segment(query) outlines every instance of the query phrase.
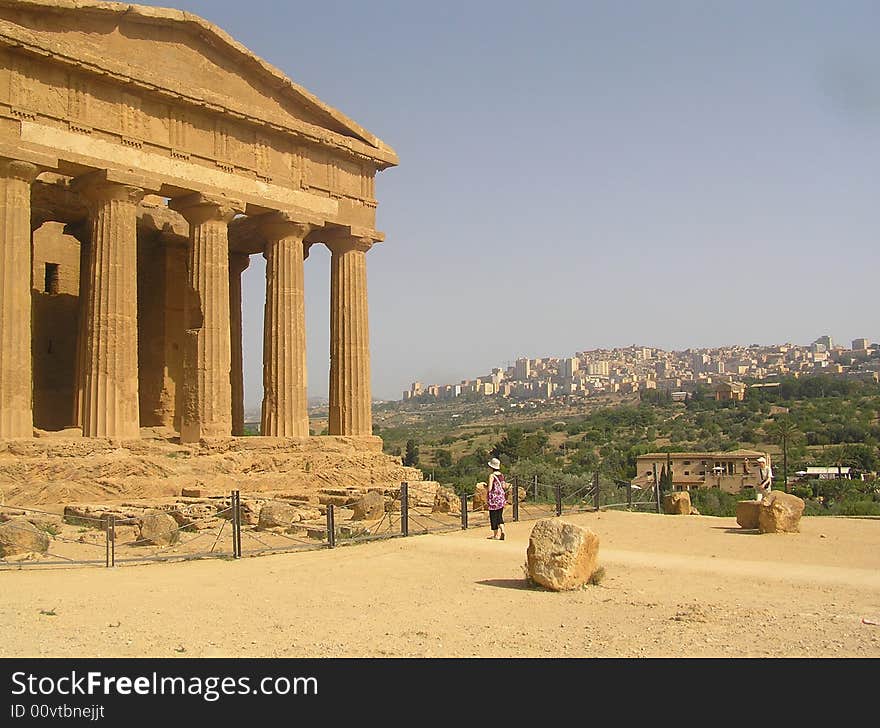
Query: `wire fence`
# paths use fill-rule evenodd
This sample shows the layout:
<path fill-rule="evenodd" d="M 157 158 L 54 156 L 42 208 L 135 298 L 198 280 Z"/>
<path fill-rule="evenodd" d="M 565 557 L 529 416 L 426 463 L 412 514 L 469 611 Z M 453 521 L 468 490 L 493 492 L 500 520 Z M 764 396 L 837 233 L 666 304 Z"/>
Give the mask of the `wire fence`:
<path fill-rule="evenodd" d="M 247 556 L 331 548 L 391 538 L 452 531 L 488 525 L 489 515 L 484 495 L 462 493 L 444 499 L 438 490 L 433 503 L 426 502 L 423 495 L 412 493 L 405 481 L 392 500 L 384 498 L 371 510 L 348 512 L 349 517 L 337 523 L 337 506 L 331 502 L 316 510 L 322 517 L 298 521 L 290 517 L 276 521 L 255 520 L 252 508 L 242 504 L 239 490 L 232 491 L 223 501 L 194 515 L 173 507 L 126 518 L 110 512 L 94 516 L 79 512 L 55 513 L 17 506 L 0 526 L 0 570 L 92 566 L 115 567 L 149 562 L 215 558 L 237 559 Z M 503 515 L 515 522 L 611 508 L 660 511 L 659 484 L 641 488 L 626 481 L 603 479 L 598 471 L 592 478 L 566 483 L 542 483 L 536 477 L 525 483 L 514 477 Z M 76 539 L 62 533 L 62 525 L 78 527 Z"/>

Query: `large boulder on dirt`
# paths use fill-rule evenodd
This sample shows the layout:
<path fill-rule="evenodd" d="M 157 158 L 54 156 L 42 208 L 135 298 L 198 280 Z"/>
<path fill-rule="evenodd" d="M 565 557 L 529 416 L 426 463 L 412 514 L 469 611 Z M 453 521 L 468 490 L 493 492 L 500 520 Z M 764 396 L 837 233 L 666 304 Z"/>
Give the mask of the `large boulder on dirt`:
<path fill-rule="evenodd" d="M 461 511 L 461 499 L 453 490 L 439 486 L 435 494 L 432 512 L 437 513 L 446 513 L 456 515 L 460 515 Z"/>
<path fill-rule="evenodd" d="M 681 491 L 664 494 L 662 500 L 662 505 L 664 513 L 672 515 L 691 515 L 691 505 L 690 496 L 687 491 Z"/>
<path fill-rule="evenodd" d="M 179 541 L 179 528 L 175 519 L 166 512 L 153 512 L 144 514 L 141 518 L 139 525 L 140 529 L 139 542 L 161 546 L 171 545 Z"/>
<path fill-rule="evenodd" d="M 364 495 L 351 506 L 353 511 L 351 520 L 372 520 L 382 518 L 385 512 L 385 499 L 382 494 L 374 491 L 370 491 Z"/>
<path fill-rule="evenodd" d="M 751 530 L 758 529 L 758 511 L 761 504 L 754 500 L 746 500 L 737 502 L 736 509 L 736 518 L 738 525 L 742 528 Z"/>
<path fill-rule="evenodd" d="M 509 505 L 513 503 L 513 483 L 507 483 L 505 487 L 505 494 L 506 500 Z M 526 490 L 522 487 L 517 487 L 518 497 L 518 501 L 522 502 L 526 499 L 527 495 Z"/>
<path fill-rule="evenodd" d="M 529 577 L 533 582 L 555 591 L 570 590 L 578 588 L 590 580 L 597 566 L 599 536 L 593 531 L 557 518 L 539 520 L 532 530 L 527 551 L 527 568 Z"/>
<path fill-rule="evenodd" d="M 776 491 L 772 491 L 769 495 L 765 496 L 759 504 L 758 517 L 758 527 L 761 533 L 799 533 L 799 522 L 805 506 L 804 500 L 791 494 Z"/>
<path fill-rule="evenodd" d="M 488 509 L 488 489 L 486 483 L 477 483 L 475 489 L 472 504 L 472 511 L 484 511 Z"/>
<path fill-rule="evenodd" d="M 265 503 L 260 509 L 257 527 L 260 529 L 266 529 L 276 527 L 280 527 L 287 528 L 293 523 L 302 519 L 298 508 L 287 503 L 274 501 Z"/>
<path fill-rule="evenodd" d="M 13 519 L 0 524 L 0 557 L 4 557 L 27 553 L 47 553 L 49 546 L 49 538 L 46 532 L 37 528 L 31 523 L 25 520 Z"/>

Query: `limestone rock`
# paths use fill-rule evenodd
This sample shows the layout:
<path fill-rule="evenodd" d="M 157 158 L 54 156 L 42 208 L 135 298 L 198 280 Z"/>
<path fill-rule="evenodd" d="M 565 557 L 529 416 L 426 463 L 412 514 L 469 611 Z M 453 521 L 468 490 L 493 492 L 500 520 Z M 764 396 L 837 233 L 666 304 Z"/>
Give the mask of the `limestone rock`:
<path fill-rule="evenodd" d="M 302 519 L 298 508 L 289 504 L 275 501 L 265 503 L 260 510 L 257 528 L 262 529 L 277 527 L 287 527 L 294 523 Z"/>
<path fill-rule="evenodd" d="M 49 543 L 49 538 L 46 532 L 42 531 L 26 520 L 15 519 L 0 524 L 0 558 L 25 553 L 44 553 L 48 551 Z"/>
<path fill-rule="evenodd" d="M 155 545 L 166 546 L 176 543 L 179 539 L 178 525 L 174 518 L 165 512 L 152 512 L 140 517 L 140 533 L 139 540 Z"/>
<path fill-rule="evenodd" d="M 736 509 L 736 519 L 738 524 L 741 528 L 753 530 L 759 528 L 758 515 L 758 511 L 760 504 L 754 500 L 745 500 L 737 502 Z"/>
<path fill-rule="evenodd" d="M 486 483 L 478 483 L 476 485 L 473 497 L 472 511 L 483 511 L 488 509 L 488 491 Z"/>
<path fill-rule="evenodd" d="M 690 496 L 687 491 L 682 491 L 664 494 L 662 500 L 662 505 L 664 513 L 674 515 L 690 515 L 691 511 L 691 505 Z"/>
<path fill-rule="evenodd" d="M 372 491 L 367 493 L 352 505 L 353 512 L 351 520 L 371 520 L 381 518 L 385 512 L 385 498 L 378 492 Z"/>
<path fill-rule="evenodd" d="M 461 511 L 461 499 L 455 492 L 447 488 L 439 487 L 436 492 L 432 512 L 437 513 L 444 513 L 460 515 Z"/>
<path fill-rule="evenodd" d="M 765 496 L 763 500 L 758 503 L 758 527 L 761 533 L 799 533 L 799 522 L 806 503 L 800 498 L 791 494 L 777 491 L 772 491 L 769 495 Z"/>
<path fill-rule="evenodd" d="M 588 581 L 597 567 L 599 537 L 593 531 L 559 519 L 541 519 L 532 529 L 527 550 L 527 566 L 529 577 L 536 583 L 555 591 L 576 589 Z"/>

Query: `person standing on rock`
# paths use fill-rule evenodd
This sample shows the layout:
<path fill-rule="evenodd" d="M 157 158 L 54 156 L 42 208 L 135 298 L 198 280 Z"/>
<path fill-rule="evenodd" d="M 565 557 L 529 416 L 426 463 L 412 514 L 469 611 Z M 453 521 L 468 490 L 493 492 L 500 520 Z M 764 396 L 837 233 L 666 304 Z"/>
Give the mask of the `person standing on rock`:
<path fill-rule="evenodd" d="M 489 512 L 490 524 L 493 534 L 489 539 L 505 540 L 503 510 L 506 504 L 505 488 L 506 484 L 504 477 L 500 470 L 501 465 L 498 458 L 493 458 L 487 463 L 491 470 L 487 485 L 487 501 Z"/>

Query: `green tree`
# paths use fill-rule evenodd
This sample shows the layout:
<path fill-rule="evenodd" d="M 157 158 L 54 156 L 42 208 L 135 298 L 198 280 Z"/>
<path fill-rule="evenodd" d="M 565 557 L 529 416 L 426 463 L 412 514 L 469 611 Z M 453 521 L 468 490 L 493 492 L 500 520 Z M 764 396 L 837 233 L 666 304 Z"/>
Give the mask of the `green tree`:
<path fill-rule="evenodd" d="M 452 456 L 450 451 L 445 449 L 438 449 L 436 453 L 436 460 L 438 465 L 443 468 L 448 468 L 452 466 Z"/>
<path fill-rule="evenodd" d="M 417 467 L 419 462 L 419 448 L 414 439 L 408 439 L 406 445 L 406 450 L 403 460 L 403 466 Z"/>
<path fill-rule="evenodd" d="M 783 452 L 783 481 L 785 492 L 789 492 L 787 475 L 788 469 L 788 458 L 789 448 L 798 445 L 804 437 L 794 419 L 788 414 L 774 416 L 774 421 L 769 425 L 765 429 L 771 440 L 781 445 Z"/>

